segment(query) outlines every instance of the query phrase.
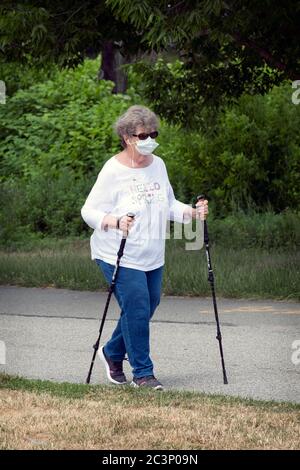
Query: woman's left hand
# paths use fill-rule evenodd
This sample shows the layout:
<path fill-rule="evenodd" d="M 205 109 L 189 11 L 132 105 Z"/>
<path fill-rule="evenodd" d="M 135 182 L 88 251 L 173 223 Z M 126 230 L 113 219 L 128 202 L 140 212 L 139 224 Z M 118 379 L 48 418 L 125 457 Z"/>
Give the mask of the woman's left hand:
<path fill-rule="evenodd" d="M 208 207 L 208 200 L 202 200 L 204 199 L 197 201 L 196 206 L 197 218 L 200 218 L 200 220 L 205 220 L 209 212 Z"/>

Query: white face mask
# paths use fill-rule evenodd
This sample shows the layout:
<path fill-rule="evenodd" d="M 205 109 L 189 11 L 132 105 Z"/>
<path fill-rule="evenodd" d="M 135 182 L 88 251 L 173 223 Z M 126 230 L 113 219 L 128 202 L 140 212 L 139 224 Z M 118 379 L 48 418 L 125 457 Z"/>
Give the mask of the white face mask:
<path fill-rule="evenodd" d="M 137 149 L 138 152 L 143 155 L 148 155 L 152 153 L 159 145 L 156 141 L 149 136 L 146 140 L 138 140 L 135 145 Z"/>

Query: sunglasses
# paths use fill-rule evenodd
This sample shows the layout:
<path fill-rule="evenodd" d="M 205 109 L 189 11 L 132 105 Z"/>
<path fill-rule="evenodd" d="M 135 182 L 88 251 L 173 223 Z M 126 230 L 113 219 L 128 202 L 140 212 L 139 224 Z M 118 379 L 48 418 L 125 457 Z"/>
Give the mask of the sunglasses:
<path fill-rule="evenodd" d="M 131 134 L 136 137 L 137 137 L 141 140 L 146 140 L 149 136 L 153 139 L 155 139 L 158 135 L 159 134 L 158 131 L 154 131 L 149 133 Z"/>

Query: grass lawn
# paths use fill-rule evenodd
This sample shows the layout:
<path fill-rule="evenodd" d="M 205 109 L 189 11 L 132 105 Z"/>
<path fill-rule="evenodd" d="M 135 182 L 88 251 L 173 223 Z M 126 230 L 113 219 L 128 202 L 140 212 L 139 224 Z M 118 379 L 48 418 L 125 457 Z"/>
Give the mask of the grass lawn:
<path fill-rule="evenodd" d="M 300 449 L 300 405 L 286 403 L 264 402 L 190 392 L 136 390 L 130 387 L 98 386 L 31 380 L 0 374 L 0 449 L 166 449 L 186 450 L 195 449 Z"/>
<path fill-rule="evenodd" d="M 89 239 L 45 239 L 37 242 L 26 243 L 14 249 L 1 249 L 0 254 L 0 283 L 27 286 L 49 286 L 79 290 L 97 290 L 106 288 L 105 280 L 95 262 L 90 259 Z M 231 298 L 270 298 L 282 300 L 300 300 L 300 278 L 299 274 L 300 258 L 300 250 L 274 250 L 270 251 L 260 248 L 240 248 L 217 246 L 212 245 L 211 250 L 212 263 L 215 276 L 216 295 Z M 167 240 L 166 247 L 166 258 L 163 285 L 163 290 L 166 295 L 192 295 L 205 296 L 210 295 L 210 286 L 207 280 L 207 264 L 204 247 L 199 251 L 185 251 L 183 240 Z"/>

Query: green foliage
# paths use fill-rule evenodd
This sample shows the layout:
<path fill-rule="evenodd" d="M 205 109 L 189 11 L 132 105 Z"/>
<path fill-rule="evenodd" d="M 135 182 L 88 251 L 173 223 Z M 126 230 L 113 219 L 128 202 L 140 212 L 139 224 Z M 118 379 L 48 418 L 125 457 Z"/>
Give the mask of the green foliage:
<path fill-rule="evenodd" d="M 200 72 L 192 68 L 181 60 L 177 59 L 170 62 L 167 58 L 159 57 L 155 63 L 145 59 L 126 66 L 131 84 L 149 103 L 158 114 L 166 118 L 168 122 L 179 124 L 185 128 L 207 131 L 210 127 L 214 126 L 218 114 L 230 103 L 237 104 L 237 96 L 240 96 L 244 88 L 248 95 L 253 93 L 253 86 L 241 85 L 239 92 L 228 95 L 229 91 L 225 89 L 222 77 L 212 76 L 208 78 L 210 72 L 201 70 L 203 75 L 200 80 Z M 264 83 L 264 78 L 274 72 L 265 65 L 264 72 L 260 78 L 260 92 L 266 92 L 268 88 Z M 214 69 L 221 73 L 221 64 Z"/>
<path fill-rule="evenodd" d="M 38 82 L 42 82 L 50 79 L 54 76 L 57 71 L 57 69 L 54 65 L 41 67 L 41 64 L 39 67 L 35 67 L 32 65 L 27 65 L 16 62 L 6 62 L 0 59 L 0 80 L 4 81 L 6 86 L 6 93 L 7 99 L 15 93 L 20 89 L 26 89 Z"/>
<path fill-rule="evenodd" d="M 1 205 L 0 220 L 0 238 L 2 246 L 8 246 L 23 239 L 40 238 L 47 234 L 63 237 L 82 234 L 83 223 L 80 211 L 90 187 L 95 182 L 89 177 L 76 178 L 75 174 L 66 168 L 61 168 L 58 178 L 50 178 L 43 175 L 33 176 L 30 182 L 20 179 L 16 181 L 5 181 L 0 187 L 0 201 Z"/>
<path fill-rule="evenodd" d="M 212 107 L 204 107 L 204 102 L 201 92 L 201 86 L 196 79 L 195 73 L 185 67 L 183 62 L 178 59 L 172 62 L 166 62 L 163 58 L 159 58 L 154 64 L 144 61 L 137 62 L 126 67 L 129 75 L 129 82 L 138 93 L 146 98 L 148 102 L 155 111 L 169 122 L 175 124 L 179 124 L 183 127 L 192 129 L 207 128 L 208 122 L 212 122 L 211 118 L 216 116 L 216 110 Z"/>
<path fill-rule="evenodd" d="M 242 0 L 212 1 L 201 0 L 189 1 L 142 0 L 106 0 L 115 16 L 123 21 L 128 23 L 141 32 L 141 40 L 152 50 L 160 51 L 172 48 L 193 72 L 191 76 L 196 86 L 199 86 L 205 102 L 221 103 L 225 97 L 230 100 L 240 96 L 245 92 L 264 93 L 283 80 L 288 79 L 297 80 L 300 71 L 299 50 L 299 42 L 296 32 L 298 27 L 300 11 L 291 0 L 280 4 L 269 1 L 262 2 L 258 0 L 246 3 Z"/>
<path fill-rule="evenodd" d="M 300 246 L 300 212 L 285 211 L 277 215 L 271 211 L 267 211 L 261 214 L 253 211 L 247 214 L 239 212 L 228 215 L 225 219 L 214 219 L 209 221 L 210 240 L 218 246 L 240 248 L 245 248 L 280 249 L 288 248 L 295 249 Z"/>
<path fill-rule="evenodd" d="M 99 60 L 87 60 L 75 70 L 54 71 L 51 79 L 18 91 L 8 99 L 5 106 L 0 106 L 0 132 L 3 137 L 0 148 L 1 192 L 0 236 L 3 244 L 8 244 L 26 237 L 50 235 L 59 237 L 80 235 L 90 231 L 81 218 L 80 210 L 104 162 L 120 150 L 119 141 L 112 128 L 115 119 L 132 104 L 145 103 L 131 87 L 128 95 L 111 94 L 113 83 L 97 80 Z M 210 220 L 226 217 L 226 224 L 219 227 L 217 220 L 212 234 L 221 243 L 222 233 L 228 235 L 232 229 L 230 215 L 238 211 L 239 217 L 234 222 L 238 239 L 251 246 L 256 244 L 269 247 L 282 244 L 293 246 L 299 242 L 294 234 L 299 230 L 297 223 L 300 197 L 299 134 L 300 117 L 298 107 L 291 102 L 291 87 L 288 83 L 263 96 L 242 96 L 236 105 L 225 108 L 219 113 L 214 127 L 207 126 L 206 132 L 181 128 L 181 123 L 170 124 L 162 118 L 157 154 L 165 160 L 176 197 L 186 203 L 194 203 L 196 194 L 205 193 L 210 201 Z M 186 112 L 184 108 L 185 100 L 174 100 L 182 122 Z M 202 119 L 201 107 L 190 100 L 193 110 L 191 117 Z M 256 214 L 266 210 L 271 214 L 267 224 Z M 181 75 L 180 64 L 176 63 L 168 69 Z M 157 94 L 157 102 L 148 105 L 153 109 L 162 102 Z M 168 96 L 166 92 L 161 98 L 171 101 L 173 90 Z M 134 72 L 132 84 L 138 83 L 138 73 Z M 243 212 L 250 214 L 248 220 L 242 218 Z M 281 218 L 274 213 L 285 211 Z M 172 103 L 172 114 L 177 111 Z M 248 223 L 250 232 L 245 232 Z M 263 222 L 266 228 L 259 228 Z"/>
<path fill-rule="evenodd" d="M 174 188 L 179 196 L 191 202 L 193 197 L 200 191 L 206 193 L 211 199 L 215 215 L 222 216 L 238 209 L 247 210 L 252 207 L 261 210 L 271 209 L 277 212 L 288 208 L 293 209 L 299 208 L 300 194 L 300 139 L 299 135 L 300 115 L 298 107 L 291 102 L 291 88 L 288 83 L 283 86 L 274 88 L 267 96 L 243 96 L 236 105 L 224 109 L 219 115 L 215 126 L 206 133 L 182 129 L 178 126 L 162 128 L 161 143 L 161 154 L 166 161 Z"/>
<path fill-rule="evenodd" d="M 278 2 L 254 0 L 246 3 L 241 0 L 229 0 L 225 2 L 218 0 L 175 1 L 155 0 L 85 0 L 63 0 L 56 2 L 49 0 L 14 0 L 3 0 L 0 4 L 0 51 L 5 63 L 21 63 L 36 67 L 54 63 L 61 67 L 75 67 L 87 57 L 96 57 L 108 42 L 113 43 L 129 62 L 139 52 L 159 52 L 171 49 L 185 63 L 186 69 L 193 71 L 189 77 L 193 82 L 192 88 L 198 88 L 204 102 L 217 105 L 240 96 L 244 92 L 264 93 L 286 78 L 298 80 L 300 71 L 298 30 L 300 10 L 292 0 Z"/>
<path fill-rule="evenodd" d="M 94 18 L 101 17 L 105 9 L 102 2 L 91 0 L 83 4 L 80 0 L 55 2 L 48 0 L 37 0 L 33 2 L 29 0 L 15 1 L 12 5 L 10 0 L 2 0 L 0 7 L 0 49 L 4 56 L 6 62 L 16 62 L 26 64 L 34 63 L 38 66 L 42 64 L 56 63 L 60 66 L 74 66 L 81 62 L 84 52 L 88 47 L 95 48 L 99 54 L 99 44 L 101 33 Z"/>
<path fill-rule="evenodd" d="M 1 209 L 0 220 L 0 232 L 2 243 L 7 244 L 35 234 L 51 234 L 58 236 L 79 235 L 83 229 L 88 230 L 81 217 L 80 209 L 104 162 L 120 149 L 119 140 L 113 131 L 113 122 L 131 104 L 131 96 L 112 94 L 113 82 L 98 81 L 99 59 L 93 61 L 87 60 L 75 70 L 56 71 L 51 80 L 36 84 L 18 91 L 12 96 L 8 98 L 5 106 L 0 106 L 0 131 L 2 138 L 0 149 L 1 188 L 0 193 Z"/>
<path fill-rule="evenodd" d="M 79 178 L 82 174 L 93 174 L 111 154 L 116 152 L 119 146 L 118 140 L 112 129 L 112 125 L 116 117 L 127 108 L 130 101 L 130 96 L 114 95 L 110 94 L 114 83 L 106 81 L 98 81 L 96 77 L 100 61 L 86 61 L 75 70 L 65 70 L 58 74 L 51 80 L 42 83 L 38 83 L 25 90 L 20 90 L 10 98 L 5 106 L 0 107 L 0 131 L 4 139 L 0 148 L 1 170 L 1 179 L 4 180 L 12 176 L 24 178 L 28 180 L 39 175 L 50 177 L 58 177 L 62 167 L 70 168 Z"/>
<path fill-rule="evenodd" d="M 102 51 L 105 42 L 116 42 L 124 55 L 133 53 L 142 48 L 140 34 L 130 25 L 116 19 L 105 1 L 93 0 L 62 0 L 58 2 L 51 0 L 15 0 L 12 4 L 11 0 L 1 0 L 0 5 L 0 51 L 4 61 L 9 64 L 14 62 L 34 66 L 38 68 L 42 65 L 57 64 L 58 68 L 75 67 L 87 57 L 95 58 Z"/>

